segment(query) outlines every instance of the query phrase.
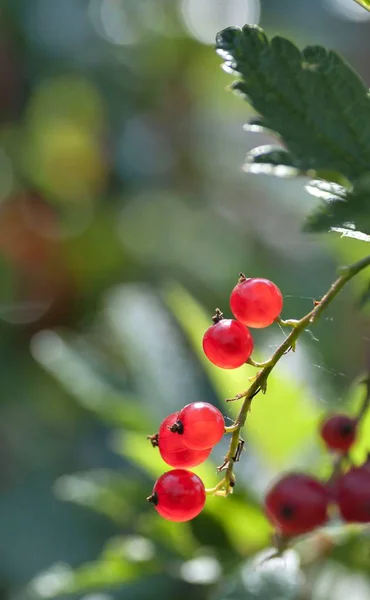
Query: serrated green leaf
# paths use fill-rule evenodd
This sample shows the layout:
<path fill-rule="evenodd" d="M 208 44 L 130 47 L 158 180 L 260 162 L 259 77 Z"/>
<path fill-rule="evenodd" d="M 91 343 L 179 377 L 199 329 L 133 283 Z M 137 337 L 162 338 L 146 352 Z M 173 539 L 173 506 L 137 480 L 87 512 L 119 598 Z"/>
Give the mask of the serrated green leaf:
<path fill-rule="evenodd" d="M 345 187 L 333 182 L 319 179 L 310 181 L 306 186 L 306 190 L 312 195 L 317 197 L 323 200 L 327 201 L 346 200 L 347 191 Z"/>
<path fill-rule="evenodd" d="M 298 175 L 300 170 L 296 167 L 294 159 L 287 151 L 277 146 L 266 145 L 258 147 L 252 150 L 247 154 L 246 161 L 243 168 L 246 172 L 250 172 L 256 174 L 265 174 L 283 177 L 290 177 Z"/>
<path fill-rule="evenodd" d="M 341 233 L 345 235 L 366 241 L 370 241 L 370 216 L 369 212 L 370 194 L 370 188 L 368 176 L 367 175 L 355 182 L 352 190 L 347 191 L 343 187 L 333 184 L 320 187 L 312 183 L 307 186 L 307 190 L 311 193 L 322 198 L 326 202 L 308 218 L 304 228 L 306 231 L 317 232 L 333 230 Z"/>
<path fill-rule="evenodd" d="M 370 100 L 366 85 L 338 55 L 319 46 L 307 47 L 301 52 L 288 40 L 276 36 L 270 42 L 259 27 L 246 25 L 242 29 L 228 28 L 219 33 L 216 39 L 217 50 L 225 60 L 225 70 L 239 77 L 232 87 L 244 96 L 261 116 L 259 125 L 280 135 L 296 166 L 302 171 L 321 170 L 338 172 L 353 180 L 367 170 L 370 162 Z"/>

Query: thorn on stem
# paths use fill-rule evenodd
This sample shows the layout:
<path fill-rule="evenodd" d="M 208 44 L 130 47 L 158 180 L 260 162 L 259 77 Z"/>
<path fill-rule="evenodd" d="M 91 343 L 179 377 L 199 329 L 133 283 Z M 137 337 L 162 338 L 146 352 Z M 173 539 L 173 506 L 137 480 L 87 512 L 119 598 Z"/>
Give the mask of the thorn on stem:
<path fill-rule="evenodd" d="M 237 462 L 239 461 L 244 447 L 245 441 L 241 438 L 239 438 L 239 440 L 237 448 L 235 454 L 232 458 L 233 462 Z"/>
<path fill-rule="evenodd" d="M 217 467 L 217 472 L 219 473 L 227 469 L 229 464 L 229 460 L 226 456 L 224 460 L 224 461 L 221 465 Z"/>

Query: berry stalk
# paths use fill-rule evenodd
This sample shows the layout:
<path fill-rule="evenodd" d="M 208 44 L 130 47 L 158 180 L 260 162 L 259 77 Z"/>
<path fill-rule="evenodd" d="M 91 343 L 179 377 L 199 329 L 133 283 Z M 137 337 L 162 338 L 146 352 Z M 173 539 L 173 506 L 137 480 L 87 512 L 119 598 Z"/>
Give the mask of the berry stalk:
<path fill-rule="evenodd" d="M 283 342 L 277 349 L 256 377 L 248 389 L 235 395 L 235 397 L 226 399 L 227 402 L 235 401 L 240 399 L 244 399 L 238 416 L 234 423 L 229 448 L 224 461 L 219 470 L 226 470 L 225 476 L 223 480 L 223 487 L 226 496 L 230 493 L 235 483 L 235 476 L 233 472 L 234 464 L 239 457 L 238 450 L 240 439 L 240 433 L 251 407 L 252 399 L 261 391 L 266 393 L 267 382 L 269 375 L 280 359 L 287 353 L 295 350 L 296 343 L 299 337 L 309 325 L 315 323 L 321 315 L 351 279 L 364 269 L 370 265 L 370 255 L 350 265 L 340 268 L 341 274 L 333 283 L 325 295 L 317 302 L 312 310 L 300 319 L 291 323 L 292 329 L 290 333 Z M 370 402 L 368 397 L 362 409 L 361 415 L 365 413 Z M 218 485 L 217 491 L 221 490 Z"/>

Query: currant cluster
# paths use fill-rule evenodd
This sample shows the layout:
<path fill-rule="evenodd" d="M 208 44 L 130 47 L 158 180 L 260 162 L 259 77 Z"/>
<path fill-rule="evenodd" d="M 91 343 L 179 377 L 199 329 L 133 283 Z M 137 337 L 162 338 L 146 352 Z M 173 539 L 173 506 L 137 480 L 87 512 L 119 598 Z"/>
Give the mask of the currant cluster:
<path fill-rule="evenodd" d="M 268 492 L 265 499 L 265 507 L 267 515 L 282 536 L 292 536 L 306 533 L 324 524 L 329 518 L 330 509 L 336 506 L 343 520 L 347 522 L 370 523 L 370 458 L 363 465 L 356 467 L 351 467 L 347 472 L 336 474 L 327 482 L 322 482 L 309 475 L 298 473 L 290 473 L 280 478 L 271 488 Z M 320 431 L 321 437 L 328 449 L 344 457 L 351 448 L 357 437 L 358 420 L 343 414 L 336 414 L 328 418 L 322 423 Z"/>
<path fill-rule="evenodd" d="M 186 469 L 200 465 L 209 455 L 214 447 L 221 439 L 225 432 L 224 418 L 221 412 L 210 403 L 196 402 L 187 405 L 180 412 L 168 415 L 161 424 L 158 433 L 150 437 L 153 446 L 158 447 L 163 460 L 174 469 L 163 474 L 155 483 L 152 494 L 149 498 L 161 516 L 172 521 L 188 521 L 200 513 L 205 503 L 206 493 L 203 483 L 199 477 Z M 263 328 L 271 324 L 278 318 L 282 309 L 283 300 L 279 288 L 268 279 L 248 278 L 241 274 L 237 284 L 231 293 L 230 302 L 231 309 L 236 319 L 224 319 L 222 313 L 217 308 L 213 325 L 205 332 L 203 340 L 203 349 L 209 360 L 217 366 L 228 369 L 236 368 L 247 362 L 253 351 L 253 339 L 247 327 Z"/>
<path fill-rule="evenodd" d="M 217 366 L 226 369 L 238 368 L 248 361 L 253 351 L 254 344 L 249 328 L 263 328 L 272 324 L 280 315 L 283 304 L 282 294 L 277 286 L 269 280 L 260 278 L 246 278 L 244 274 L 240 274 L 238 282 L 230 294 L 230 307 L 235 319 L 225 319 L 220 310 L 216 308 L 216 313 L 213 319 L 214 323 L 205 333 L 203 339 L 203 350 L 208 359 Z"/>
<path fill-rule="evenodd" d="M 187 521 L 198 515 L 204 507 L 206 496 L 204 484 L 198 476 L 186 469 L 203 463 L 211 452 L 213 447 L 220 441 L 224 434 L 225 430 L 224 418 L 221 412 L 211 404 L 202 402 L 195 402 L 185 406 L 180 412 L 168 415 L 161 424 L 157 435 L 149 436 L 153 446 L 157 446 L 163 460 L 174 469 L 163 474 L 155 483 L 152 495 L 148 498 L 162 517 L 174 521 Z"/>

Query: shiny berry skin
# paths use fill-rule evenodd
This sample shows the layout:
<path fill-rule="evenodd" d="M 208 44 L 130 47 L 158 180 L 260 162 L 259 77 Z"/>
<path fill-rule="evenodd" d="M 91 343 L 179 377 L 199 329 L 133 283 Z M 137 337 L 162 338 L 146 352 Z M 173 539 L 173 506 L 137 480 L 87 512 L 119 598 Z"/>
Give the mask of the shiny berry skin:
<path fill-rule="evenodd" d="M 182 522 L 190 520 L 197 516 L 202 510 L 205 504 L 206 496 L 204 485 L 200 478 L 195 474 L 189 471 L 181 469 L 177 469 L 164 473 L 156 482 L 153 489 L 153 494 L 148 498 L 154 505 L 158 513 L 164 518 L 171 521 Z"/>
<path fill-rule="evenodd" d="M 348 522 L 354 522 L 365 523 L 370 522 L 370 472 L 368 468 L 356 467 L 351 469 L 337 480 L 335 488 L 336 490 L 336 498 L 342 518 Z"/>
<path fill-rule="evenodd" d="M 161 424 L 158 435 L 158 446 L 162 459 L 170 466 L 178 468 L 185 468 L 194 467 L 205 461 L 211 452 L 212 448 L 210 447 L 199 450 L 193 450 L 185 446 L 182 436 L 173 434 L 170 430 L 170 427 L 176 423 L 178 417 L 178 413 L 172 413 L 164 419 L 164 420 Z"/>
<path fill-rule="evenodd" d="M 320 434 L 325 443 L 329 449 L 341 452 L 347 452 L 353 444 L 356 438 L 357 430 L 357 421 L 349 416 L 342 414 L 336 414 L 326 419 L 321 425 Z"/>
<path fill-rule="evenodd" d="M 265 507 L 268 517 L 281 533 L 287 535 L 299 535 L 310 531 L 324 524 L 327 519 L 327 512 L 329 500 L 329 494 L 325 486 L 313 477 L 303 474 L 292 473 L 282 477 L 268 492 L 265 499 Z"/>
<path fill-rule="evenodd" d="M 258 278 L 251 278 L 247 279 L 242 276 L 239 281 L 232 291 L 230 298 L 230 304 L 231 310 L 236 319 L 246 326 L 254 328 L 263 328 L 272 324 L 281 313 L 283 305 L 283 297 L 278 287 L 272 282 L 266 279 Z"/>
<path fill-rule="evenodd" d="M 225 427 L 223 415 L 218 409 L 211 404 L 203 402 L 197 402 L 186 405 L 179 413 L 174 429 L 177 433 L 177 437 L 181 436 L 181 441 L 189 448 L 196 450 L 203 450 L 214 446 L 220 441 L 224 434 Z"/>
<path fill-rule="evenodd" d="M 230 319 L 223 319 L 223 318 L 207 329 L 203 338 L 203 349 L 205 354 L 210 361 L 217 366 L 226 369 L 232 369 L 237 368 L 244 364 L 249 358 L 253 350 L 253 339 L 248 329 L 243 325 L 237 321 Z"/>

